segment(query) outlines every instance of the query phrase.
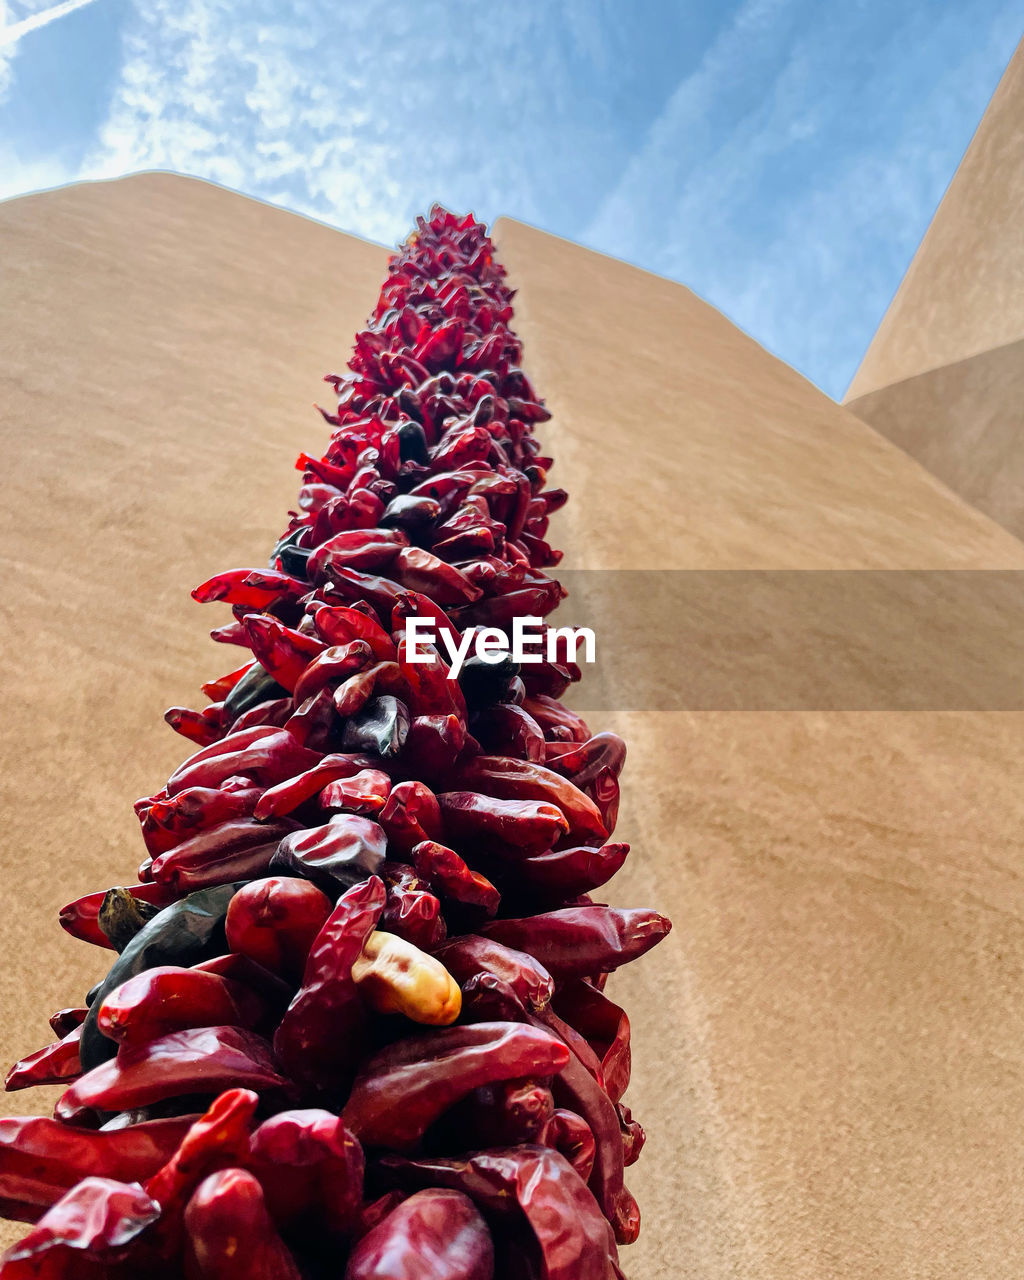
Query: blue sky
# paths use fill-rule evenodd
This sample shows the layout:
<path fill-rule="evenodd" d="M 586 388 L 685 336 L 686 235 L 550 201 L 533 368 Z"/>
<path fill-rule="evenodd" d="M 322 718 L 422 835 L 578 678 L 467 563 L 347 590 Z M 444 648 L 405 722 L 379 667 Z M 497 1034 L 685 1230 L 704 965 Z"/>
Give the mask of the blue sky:
<path fill-rule="evenodd" d="M 393 243 L 434 198 L 489 219 L 505 213 L 686 283 L 830 393 L 841 397 L 1024 29 L 1024 0 L 594 0 L 255 0 L 66 0 L 0 0 L 0 196 L 142 169 L 168 168 L 205 177 L 380 241 Z"/>

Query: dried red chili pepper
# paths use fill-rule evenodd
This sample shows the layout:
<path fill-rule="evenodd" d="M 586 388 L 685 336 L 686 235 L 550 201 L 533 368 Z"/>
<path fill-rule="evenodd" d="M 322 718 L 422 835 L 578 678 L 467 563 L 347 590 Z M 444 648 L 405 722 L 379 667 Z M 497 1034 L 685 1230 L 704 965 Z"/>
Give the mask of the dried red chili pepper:
<path fill-rule="evenodd" d="M 464 1192 L 480 1206 L 499 1215 L 522 1213 L 534 1236 L 543 1280 L 621 1280 L 614 1239 L 589 1191 L 570 1164 L 559 1154 L 542 1146 L 524 1145 L 474 1154 L 461 1159 L 404 1159 L 393 1156 L 384 1157 L 379 1164 L 387 1176 L 404 1186 L 443 1186 Z"/>
<path fill-rule="evenodd" d="M 249 957 L 272 972 L 297 981 L 301 978 L 312 943 L 331 914 L 333 903 L 319 888 L 304 879 L 270 876 L 243 886 L 231 899 L 225 919 L 226 940 L 232 950 Z"/>
<path fill-rule="evenodd" d="M 211 973 L 188 968 L 163 966 L 147 970 L 129 979 L 106 996 L 97 1010 L 97 1026 L 102 1033 L 122 1046 L 132 1048 L 175 1031 L 206 1027 L 235 1026 L 253 1030 L 264 1020 L 266 1009 L 262 1001 L 245 986 Z"/>
<path fill-rule="evenodd" d="M 119 1052 L 116 1058 L 89 1071 L 67 1089 L 56 1104 L 56 1118 L 74 1124 L 88 1111 L 119 1111 L 140 1108 L 162 1098 L 217 1092 L 236 1085 L 255 1090 L 286 1090 L 289 1082 L 280 1075 L 267 1042 L 250 1032 L 228 1026 L 198 1028 L 176 1032 Z"/>
<path fill-rule="evenodd" d="M 530 800 L 505 800 L 473 791 L 451 791 L 438 794 L 437 802 L 440 807 L 445 838 L 456 844 L 465 844 L 471 847 L 483 845 L 493 851 L 495 842 L 508 846 L 522 854 L 535 854 L 549 849 L 568 831 L 569 825 L 561 810 L 552 804 Z"/>
<path fill-rule="evenodd" d="M 670 932 L 671 923 L 658 913 L 647 909 L 633 910 L 595 905 L 569 908 L 519 919 L 493 921 L 480 928 L 481 934 L 533 955 L 558 978 L 584 977 L 597 972 L 609 972 L 643 955 Z"/>
<path fill-rule="evenodd" d="M 143 1182 L 165 1164 L 179 1145 L 192 1123 L 191 1117 L 153 1120 L 114 1130 L 90 1130 L 68 1126 L 48 1117 L 0 1117 L 0 1209 L 4 1217 L 33 1222 L 79 1181 L 88 1177 L 108 1178 L 121 1182 Z"/>
<path fill-rule="evenodd" d="M 456 776 L 460 786 L 481 791 L 501 799 L 542 801 L 557 806 L 568 820 L 571 833 L 582 843 L 587 843 L 595 837 L 600 844 L 608 835 L 594 802 L 566 779 L 541 764 L 505 757 L 490 757 L 481 755 L 473 758 L 458 769 Z"/>
<path fill-rule="evenodd" d="M 14 1091 L 37 1085 L 64 1083 L 76 1078 L 82 1073 L 79 1052 L 82 1030 L 80 1025 L 70 1030 L 65 1036 L 20 1060 L 9 1071 L 5 1080 L 5 1090 Z"/>
<path fill-rule="evenodd" d="M 460 856 L 449 848 L 433 840 L 425 840 L 414 845 L 411 851 L 412 863 L 415 872 L 441 897 L 468 907 L 480 908 L 485 915 L 494 916 L 500 903 L 500 892 L 486 877 L 470 868 Z"/>
<path fill-rule="evenodd" d="M 492 1280 L 494 1273 L 494 1248 L 486 1223 L 469 1198 L 456 1190 L 433 1189 L 418 1192 L 405 1200 L 363 1237 L 350 1256 L 344 1280 L 379 1280 L 383 1277 L 400 1277 L 404 1280 Z"/>
<path fill-rule="evenodd" d="M 300 1084 L 316 1088 L 336 1087 L 360 1053 L 359 1037 L 367 1015 L 351 973 L 368 935 L 375 928 L 385 901 L 384 883 L 374 875 L 343 894 L 314 941 L 307 960 L 302 985 L 285 1014 L 274 1036 L 274 1051 L 284 1070 Z"/>
<path fill-rule="evenodd" d="M 312 768 L 285 781 L 268 788 L 263 792 L 254 808 L 254 817 L 262 823 L 270 818 L 289 814 L 305 802 L 317 795 L 329 784 L 340 779 L 353 777 L 373 764 L 369 757 L 351 754 L 331 754 L 325 756 Z"/>
<path fill-rule="evenodd" d="M 363 1185 L 364 1162 L 362 1148 L 337 1116 L 322 1109 L 284 1111 L 264 1121 L 253 1133 L 246 1165 L 259 1179 L 273 1220 L 282 1227 L 302 1223 L 337 1237 L 350 1232 L 359 1217 Z"/>
<path fill-rule="evenodd" d="M 131 1245 L 160 1215 L 160 1206 L 147 1195 L 138 1184 L 91 1176 L 79 1182 L 46 1212 L 32 1232 L 3 1255 L 1 1270 L 5 1280 L 101 1280 L 109 1275 L 108 1265 L 122 1259 Z"/>
<path fill-rule="evenodd" d="M 185 1209 L 184 1219 L 187 1236 L 186 1266 L 189 1274 L 199 1280 L 236 1280 L 243 1275 L 249 1280 L 301 1280 L 301 1274 L 291 1253 L 277 1232 L 267 1210 L 261 1186 L 252 1174 L 242 1169 L 228 1168 L 212 1174 L 199 1185 Z"/>
<path fill-rule="evenodd" d="M 567 1063 L 570 1055 L 564 1045 L 548 1033 L 519 1024 L 499 1022 L 454 1027 L 393 1044 L 367 1060 L 356 1079 L 342 1115 L 349 1128 L 366 1145 L 408 1151 L 444 1111 L 475 1088 L 503 1079 L 556 1075 Z"/>

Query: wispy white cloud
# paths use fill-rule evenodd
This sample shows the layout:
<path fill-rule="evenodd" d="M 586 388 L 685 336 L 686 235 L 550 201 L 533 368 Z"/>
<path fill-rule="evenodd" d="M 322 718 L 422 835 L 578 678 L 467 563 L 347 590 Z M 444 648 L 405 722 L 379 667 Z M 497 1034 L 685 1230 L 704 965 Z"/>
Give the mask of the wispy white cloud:
<path fill-rule="evenodd" d="M 4 20 L 0 24 L 0 48 L 8 47 L 15 44 L 26 35 L 50 24 L 72 12 L 96 1 L 94 0 L 64 0 L 64 2 L 32 14 L 16 22 L 11 22 L 5 11 L 2 15 Z"/>
<path fill-rule="evenodd" d="M 921 4 L 899 10 L 839 9 L 796 0 L 747 0 L 707 53 L 698 69 L 682 81 L 585 232 L 584 242 L 680 280 L 696 289 L 766 345 L 837 395 L 842 393 L 942 194 L 1020 32 L 1020 1 L 965 0 L 957 8 Z"/>

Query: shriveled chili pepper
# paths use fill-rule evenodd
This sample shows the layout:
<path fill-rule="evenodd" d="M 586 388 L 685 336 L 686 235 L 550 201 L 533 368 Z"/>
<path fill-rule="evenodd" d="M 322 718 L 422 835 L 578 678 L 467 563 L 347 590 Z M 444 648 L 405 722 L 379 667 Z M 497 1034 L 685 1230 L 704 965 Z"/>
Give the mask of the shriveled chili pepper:
<path fill-rule="evenodd" d="M 56 1118 L 74 1123 L 88 1110 L 117 1111 L 142 1107 L 162 1098 L 201 1093 L 215 1093 L 236 1085 L 258 1091 L 288 1089 L 288 1081 L 281 1076 L 266 1040 L 234 1026 L 196 1028 L 172 1033 L 155 1040 L 121 1050 L 114 1061 L 106 1062 L 81 1077 L 65 1091 L 55 1107 Z"/>
<path fill-rule="evenodd" d="M 527 697 L 523 704 L 523 708 L 540 725 L 548 739 L 553 741 L 584 742 L 590 737 L 590 732 L 585 722 L 579 714 L 547 695 L 539 694 L 534 696 Z"/>
<path fill-rule="evenodd" d="M 440 944 L 446 936 L 446 925 L 439 900 L 419 878 L 409 865 L 390 861 L 383 863 L 380 871 L 387 887 L 387 900 L 380 919 L 381 927 L 424 950 L 431 950 Z"/>
<path fill-rule="evenodd" d="M 88 1071 L 113 1056 L 116 1051 L 116 1044 L 101 1033 L 97 1025 L 97 1012 L 107 995 L 135 974 L 162 964 L 190 965 L 225 951 L 224 920 L 229 902 L 237 886 L 223 885 L 191 894 L 165 908 L 136 935 L 121 954 L 100 985 L 84 1023 L 80 1052 L 83 1069 Z"/>
<path fill-rule="evenodd" d="M 385 901 L 384 883 L 374 875 L 345 892 L 313 942 L 304 972 L 303 983 L 284 1016 L 274 1036 L 274 1051 L 285 1072 L 302 1085 L 323 1088 L 336 1087 L 360 1053 L 359 1039 L 366 1015 L 351 970 L 379 917 Z"/>
<path fill-rule="evenodd" d="M 456 1190 L 433 1189 L 418 1192 L 405 1200 L 363 1237 L 350 1256 L 344 1280 L 379 1280 L 383 1277 L 400 1277 L 404 1280 L 492 1280 L 494 1273 L 494 1247 L 485 1221 L 468 1197 Z"/>
<path fill-rule="evenodd" d="M 220 1094 L 201 1117 L 192 1124 L 170 1159 L 145 1182 L 146 1191 L 160 1203 L 165 1213 L 164 1231 L 173 1237 L 176 1232 L 178 1216 L 196 1187 L 207 1175 L 226 1166 L 248 1160 L 250 1150 L 250 1135 L 259 1098 L 255 1092 L 245 1088 L 229 1088 Z"/>
<path fill-rule="evenodd" d="M 192 591 L 193 598 L 201 603 L 220 601 L 234 605 L 243 605 L 259 611 L 280 599 L 297 599 L 310 590 L 307 583 L 283 573 L 267 569 L 236 569 L 217 574 Z"/>
<path fill-rule="evenodd" d="M 621 1280 L 615 1244 L 610 1229 L 588 1189 L 564 1157 L 545 1147 L 528 1144 L 478 1153 L 459 1159 L 382 1157 L 379 1164 L 386 1176 L 404 1186 L 440 1186 L 462 1191 L 483 1208 L 498 1215 L 523 1214 L 537 1242 L 543 1280 Z"/>
<path fill-rule="evenodd" d="M 362 1199 L 364 1163 L 362 1148 L 337 1115 L 318 1109 L 282 1111 L 264 1121 L 253 1133 L 246 1165 L 260 1180 L 272 1218 L 280 1226 L 305 1226 L 339 1236 L 350 1232 L 358 1220 Z"/>
<path fill-rule="evenodd" d="M 301 978 L 312 943 L 330 915 L 333 908 L 332 900 L 310 881 L 288 877 L 270 876 L 243 886 L 231 899 L 225 919 L 226 939 L 232 950 L 247 956 L 272 972 L 297 981 Z"/>
<path fill-rule="evenodd" d="M 671 928 L 670 922 L 658 913 L 647 909 L 624 909 L 596 905 L 570 908 L 518 919 L 494 921 L 481 927 L 480 934 L 533 955 L 558 978 L 583 977 L 601 971 L 611 971 L 643 955 L 666 936 Z"/>
<path fill-rule="evenodd" d="M 289 814 L 305 802 L 318 794 L 330 783 L 340 779 L 353 777 L 373 764 L 369 757 L 352 754 L 330 754 L 325 756 L 310 769 L 263 791 L 254 810 L 254 817 L 262 822 L 270 818 Z"/>
<path fill-rule="evenodd" d="M 561 810 L 553 804 L 530 800 L 506 800 L 472 791 L 451 791 L 438 794 L 437 802 L 441 810 L 445 837 L 453 843 L 474 847 L 483 844 L 493 850 L 495 842 L 527 855 L 550 849 L 568 830 L 569 824 Z"/>
<path fill-rule="evenodd" d="M 517 862 L 516 870 L 531 884 L 542 890 L 565 897 L 587 892 L 604 884 L 614 876 L 624 863 L 629 851 L 629 845 L 624 843 L 609 843 L 597 848 L 586 846 L 551 850 L 525 858 Z"/>
<path fill-rule="evenodd" d="M 345 645 L 355 641 L 366 643 L 376 661 L 394 660 L 397 647 L 391 637 L 378 621 L 359 610 L 350 607 L 321 605 L 315 609 L 312 616 L 316 631 L 330 646 Z"/>
<path fill-rule="evenodd" d="M 459 768 L 456 775 L 459 786 L 482 791 L 501 799 L 542 801 L 557 806 L 568 820 L 571 833 L 584 844 L 594 837 L 601 843 L 608 836 L 594 802 L 566 779 L 541 764 L 504 757 L 490 757 L 481 755 L 472 758 Z"/>
<path fill-rule="evenodd" d="M 252 816 L 261 791 L 247 778 L 229 777 L 217 787 L 190 787 L 167 799 L 154 800 L 143 809 L 140 815 L 143 836 L 148 852 L 154 857 L 184 842 L 203 830 L 229 820 Z"/>
<path fill-rule="evenodd" d="M 337 570 L 344 568 L 365 571 L 376 571 L 388 567 L 402 549 L 408 546 L 408 538 L 400 529 L 377 529 L 343 531 L 320 545 L 310 558 L 307 567 L 311 582 L 318 582 L 332 579 Z"/>
<path fill-rule="evenodd" d="M 499 891 L 485 876 L 471 869 L 463 859 L 451 849 L 433 840 L 424 840 L 414 845 L 411 852 L 412 864 L 417 874 L 441 897 L 468 907 L 479 908 L 486 916 L 494 916 L 501 901 Z"/>
<path fill-rule="evenodd" d="M 124 1182 L 143 1182 L 164 1165 L 179 1145 L 192 1122 L 188 1117 L 153 1120 L 110 1131 L 75 1128 L 46 1117 L 0 1117 L 0 1209 L 5 1217 L 33 1223 L 79 1181 L 88 1177 L 102 1177 Z"/>
<path fill-rule="evenodd" d="M 100 1280 L 109 1275 L 108 1265 L 124 1258 L 130 1246 L 160 1215 L 160 1206 L 147 1195 L 137 1183 L 125 1183 L 101 1177 L 86 1177 L 71 1189 L 44 1214 L 33 1231 L 4 1254 L 0 1271 L 6 1280 Z"/>
<path fill-rule="evenodd" d="M 88 1012 L 88 1007 L 72 1007 L 59 1010 L 50 1016 L 49 1025 L 56 1036 L 62 1038 L 75 1028 L 81 1025 Z"/>
<path fill-rule="evenodd" d="M 328 823 L 314 828 L 294 831 L 280 842 L 270 864 L 272 869 L 293 872 L 307 877 L 327 892 L 355 885 L 376 873 L 384 860 L 386 852 L 386 838 L 383 830 L 377 823 L 358 815 L 343 813 L 333 816 Z"/>
<path fill-rule="evenodd" d="M 386 832 L 392 856 L 409 854 L 414 846 L 422 841 L 439 839 L 441 832 L 441 813 L 437 799 L 432 791 L 423 783 L 414 781 L 399 782 L 392 788 L 387 802 L 379 815 L 379 822 Z"/>
<path fill-rule="evenodd" d="M 298 704 L 328 687 L 334 687 L 371 665 L 375 661 L 369 645 L 362 641 L 353 641 L 344 645 L 332 646 L 319 653 L 305 668 L 297 680 L 292 694 Z"/>
<path fill-rule="evenodd" d="M 326 810 L 336 809 L 376 817 L 387 802 L 392 786 L 390 777 L 379 769 L 365 768 L 352 776 L 329 783 L 320 793 L 320 806 Z"/>
<path fill-rule="evenodd" d="M 183 892 L 256 876 L 267 870 L 281 840 L 298 829 L 298 824 L 286 818 L 279 818 L 272 822 L 261 823 L 251 818 L 238 818 L 209 829 L 160 855 L 152 861 L 151 875 L 156 882 L 169 885 Z"/>
<path fill-rule="evenodd" d="M 268 1213 L 260 1184 L 252 1174 L 240 1168 L 228 1168 L 212 1174 L 199 1185 L 188 1204 L 184 1216 L 187 1239 L 186 1257 L 189 1274 L 199 1280 L 236 1280 L 243 1275 L 249 1280 L 301 1280 L 301 1273 L 291 1253 L 278 1233 Z"/>
<path fill-rule="evenodd" d="M 533 956 L 500 943 L 493 939 L 476 935 L 462 935 L 436 950 L 436 955 L 457 980 L 464 984 L 481 974 L 489 974 L 506 983 L 525 1007 L 534 1010 L 543 1009 L 549 1002 L 554 991 L 554 983 L 550 973 Z"/>
<path fill-rule="evenodd" d="M 585 1037 L 599 1058 L 606 1089 L 613 1101 L 618 1103 L 629 1084 L 631 1064 L 629 1020 L 624 1010 L 585 980 L 561 983 L 554 1004 L 554 1011 Z"/>
<path fill-rule="evenodd" d="M 396 1042 L 369 1059 L 360 1070 L 342 1115 L 347 1125 L 365 1145 L 389 1147 L 396 1150 L 410 1150 L 426 1130 L 445 1110 L 473 1089 L 503 1079 L 555 1075 L 568 1063 L 570 1055 L 565 1045 L 544 1031 L 513 1023 L 497 1022 L 447 1028 L 427 1036 Z"/>
<path fill-rule="evenodd" d="M 583 1182 L 587 1182 L 591 1177 L 596 1157 L 596 1142 L 588 1124 L 575 1113 L 562 1108 L 556 1108 L 544 1127 L 540 1139 L 543 1145 L 548 1146 L 559 1152 L 573 1167 Z"/>
<path fill-rule="evenodd" d="M 287 732 L 271 726 L 260 725 L 232 732 L 225 738 L 193 755 L 172 774 L 167 784 L 168 797 L 172 797 L 190 787 L 218 787 L 230 777 L 243 776 L 268 787 L 318 764 L 320 754 L 303 747 Z"/>

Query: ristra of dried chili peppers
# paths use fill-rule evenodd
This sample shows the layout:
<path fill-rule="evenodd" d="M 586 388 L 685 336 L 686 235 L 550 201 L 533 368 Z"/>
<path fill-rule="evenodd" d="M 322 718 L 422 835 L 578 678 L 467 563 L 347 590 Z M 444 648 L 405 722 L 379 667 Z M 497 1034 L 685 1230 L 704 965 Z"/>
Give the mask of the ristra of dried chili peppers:
<path fill-rule="evenodd" d="M 82 896 L 60 913 L 71 935 L 120 954 L 84 1003 L 50 1020 L 58 1040 L 12 1068 L 8 1088 L 57 1080 L 67 1085 L 53 1119 L 0 1120 L 0 1211 L 36 1226 L 0 1266 L 1 1277 L 292 1280 L 325 1276 L 386 1280 L 617 1280 L 617 1243 L 635 1239 L 640 1218 L 622 1177 L 644 1141 L 622 1098 L 630 1077 L 629 1018 L 602 992 L 608 973 L 648 951 L 670 928 L 656 911 L 612 909 L 588 897 L 623 865 L 629 846 L 611 842 L 625 745 L 612 733 L 595 734 L 558 699 L 581 672 L 565 655 L 530 666 L 468 658 L 454 681 L 444 656 L 473 629 L 551 613 L 564 592 L 545 571 L 561 558 L 546 541 L 549 516 L 564 503 L 533 428 L 550 417 L 521 368 L 509 291 L 482 224 L 435 208 L 391 261 L 379 300 L 344 374 L 332 375 L 331 441 L 321 458 L 301 454 L 299 503 L 266 566 L 218 572 L 192 593 L 233 611 L 213 639 L 248 649 L 248 660 L 203 687 L 209 706 L 171 709 L 166 719 L 198 747 L 156 794 L 136 802 L 146 854 L 136 883 Z M 424 664 L 411 661 L 407 621 L 429 617 L 440 639 Z"/>

